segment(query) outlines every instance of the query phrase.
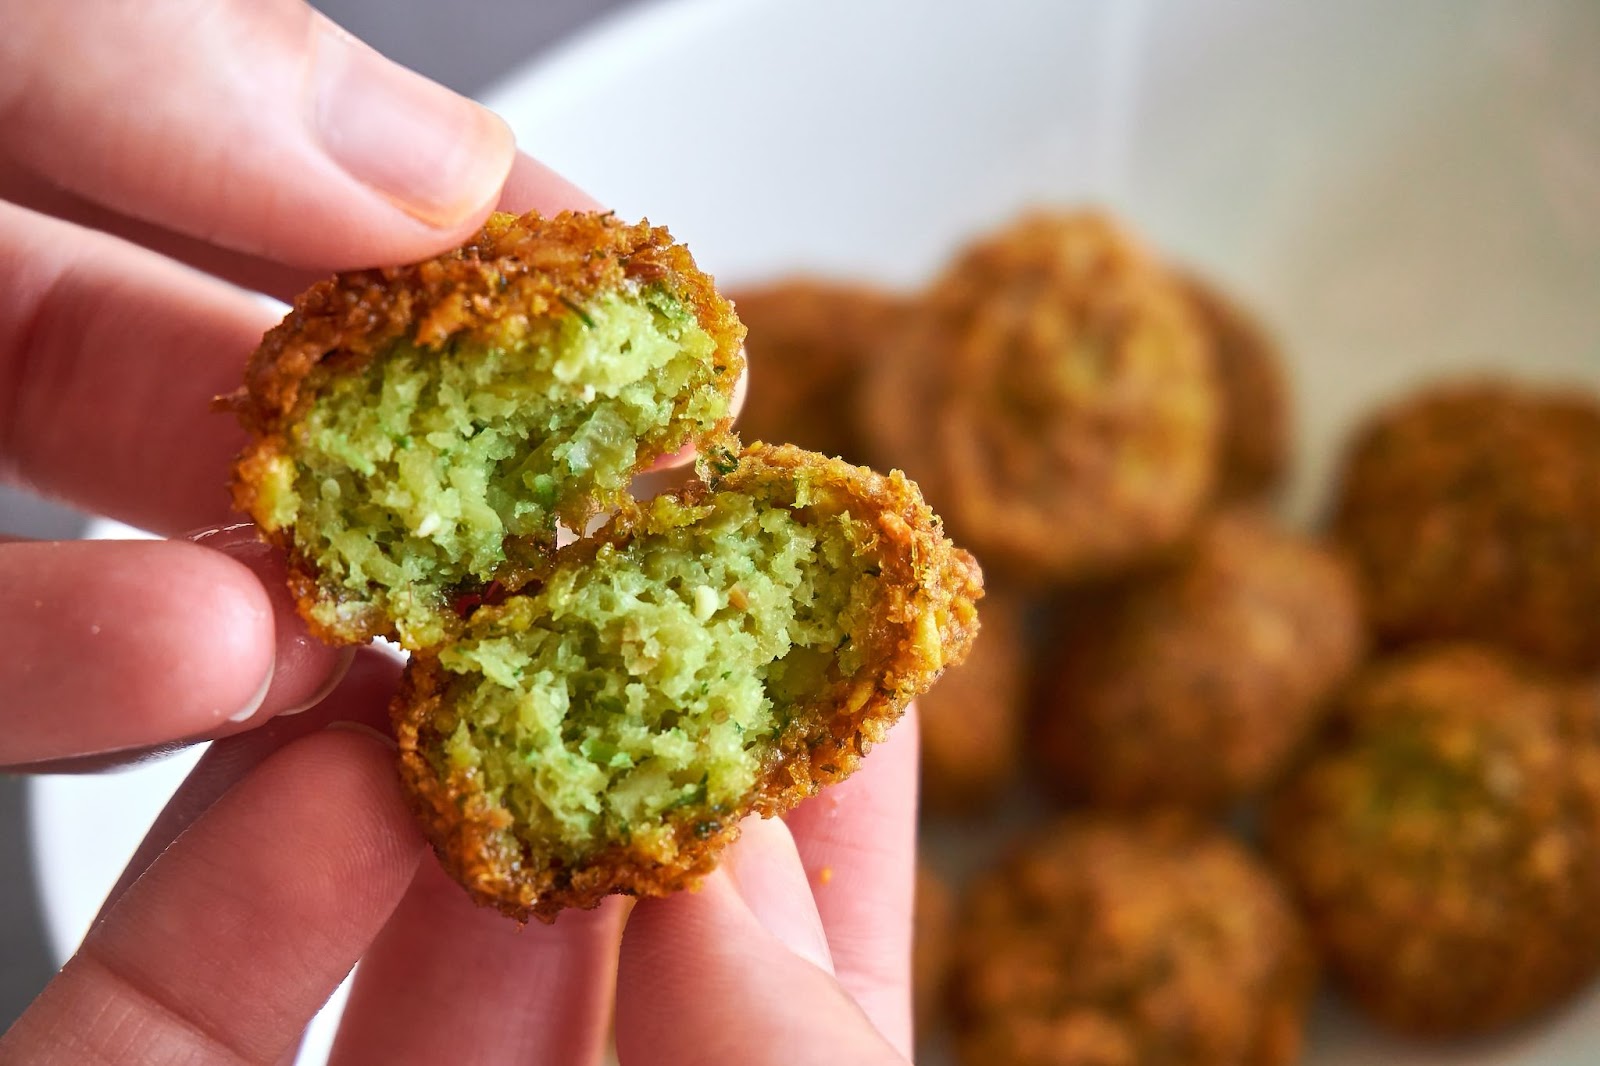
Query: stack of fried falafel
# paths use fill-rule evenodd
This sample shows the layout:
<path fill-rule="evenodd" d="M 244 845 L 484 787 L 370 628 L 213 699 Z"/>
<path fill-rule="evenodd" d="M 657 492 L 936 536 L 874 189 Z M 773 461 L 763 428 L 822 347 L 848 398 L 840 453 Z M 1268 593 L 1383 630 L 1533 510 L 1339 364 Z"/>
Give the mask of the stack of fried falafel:
<path fill-rule="evenodd" d="M 1098 212 L 1037 212 L 971 242 L 922 293 L 890 293 L 857 283 L 802 278 L 735 295 L 752 374 L 744 437 L 788 441 L 909 474 L 990 576 L 974 653 L 922 698 L 924 828 L 933 846 L 918 884 L 918 1028 L 950 1035 L 961 1063 L 1069 1066 L 1274 1066 L 1300 1057 L 1306 1008 L 1320 971 L 1376 1020 L 1412 1035 L 1454 1037 L 1523 1022 L 1556 1006 L 1600 972 L 1600 505 L 1600 399 L 1574 390 L 1487 381 L 1435 384 L 1379 413 L 1350 446 L 1325 534 L 1292 529 L 1271 514 L 1292 458 L 1291 382 L 1275 342 L 1247 311 L 1197 275 L 1174 270 L 1117 220 Z"/>

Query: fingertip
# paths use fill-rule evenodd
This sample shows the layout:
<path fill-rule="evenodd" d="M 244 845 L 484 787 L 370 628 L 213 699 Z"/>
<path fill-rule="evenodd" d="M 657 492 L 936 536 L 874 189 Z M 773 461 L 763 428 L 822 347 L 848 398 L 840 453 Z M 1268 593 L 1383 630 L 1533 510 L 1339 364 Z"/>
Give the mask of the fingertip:
<path fill-rule="evenodd" d="M 500 116 L 387 58 L 342 30 L 324 16 L 314 15 L 310 47 L 311 129 L 327 157 L 348 175 L 424 226 L 450 237 L 481 223 L 495 202 L 511 172 L 516 153 L 514 135 Z"/>
<path fill-rule="evenodd" d="M 788 949 L 828 973 L 833 973 L 833 960 L 807 875 L 792 835 L 780 820 L 751 817 L 744 821 L 740 838 L 727 850 L 722 865 L 741 900 L 761 926 Z"/>
<path fill-rule="evenodd" d="M 536 210 L 544 214 L 554 214 L 563 210 L 584 211 L 599 211 L 604 209 L 600 202 L 552 169 L 518 149 L 513 155 L 509 173 L 500 191 L 497 209 L 516 214 Z"/>
<path fill-rule="evenodd" d="M 273 680 L 276 657 L 275 613 L 269 594 L 253 572 L 234 560 L 181 543 L 169 543 L 165 569 L 170 572 L 169 584 L 162 590 L 168 612 L 191 611 L 187 625 L 172 627 L 166 659 L 182 669 L 191 690 L 201 702 L 212 708 L 216 721 L 236 721 L 261 704 Z"/>
<path fill-rule="evenodd" d="M 354 660 L 355 647 L 333 648 L 309 634 L 287 586 L 287 573 L 281 553 L 263 541 L 253 524 L 243 523 L 201 530 L 187 536 L 191 542 L 220 553 L 250 569 L 268 599 L 273 619 L 273 665 L 270 677 L 254 706 L 243 708 L 229 719 L 236 723 L 304 712 L 317 704 L 337 686 Z"/>

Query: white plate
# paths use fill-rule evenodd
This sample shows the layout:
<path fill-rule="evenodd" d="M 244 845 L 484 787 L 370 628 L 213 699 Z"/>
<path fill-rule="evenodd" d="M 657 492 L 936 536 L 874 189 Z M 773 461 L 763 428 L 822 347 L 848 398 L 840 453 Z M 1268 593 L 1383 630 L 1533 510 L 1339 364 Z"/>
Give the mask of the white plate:
<path fill-rule="evenodd" d="M 1587 0 L 1038 0 L 990 0 L 978 6 L 926 0 L 683 0 L 629 9 L 488 94 L 529 149 L 629 216 L 666 222 L 724 282 L 742 282 L 804 268 L 916 283 L 965 237 L 1033 202 L 1101 202 L 1124 214 L 1162 247 L 1229 283 L 1279 330 L 1294 362 L 1303 447 L 1292 507 L 1303 518 L 1317 513 L 1334 448 L 1356 414 L 1424 375 L 1480 367 L 1600 384 L 1600 5 Z M 169 764 L 91 780 L 41 780 L 33 792 L 40 879 L 58 952 L 71 949 L 179 770 Z M 1319 1014 L 1310 1061 L 1318 1066 L 1576 1066 L 1600 1059 L 1600 994 L 1593 994 L 1553 1021 L 1510 1037 L 1444 1052 L 1394 1044 L 1333 1009 Z"/>

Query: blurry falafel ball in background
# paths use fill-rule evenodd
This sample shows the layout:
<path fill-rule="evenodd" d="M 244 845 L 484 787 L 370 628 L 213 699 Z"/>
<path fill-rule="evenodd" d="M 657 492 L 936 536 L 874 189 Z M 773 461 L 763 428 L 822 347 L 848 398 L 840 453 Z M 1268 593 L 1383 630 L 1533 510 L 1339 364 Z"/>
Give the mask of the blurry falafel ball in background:
<path fill-rule="evenodd" d="M 1234 840 L 1217 830 L 1175 815 L 1121 817 L 1079 813 L 1063 818 L 1032 835 L 971 888 L 961 913 L 952 990 L 959 1057 L 964 1066 L 1053 1066 L 1082 1063 L 1151 1066 L 1285 1066 L 1298 1060 L 1316 968 L 1304 929 L 1271 872 Z"/>
<path fill-rule="evenodd" d="M 1348 686 L 1322 743 L 1274 796 L 1267 814 L 1268 848 L 1296 893 L 1327 963 L 1343 988 L 1375 1018 L 1408 1034 L 1446 1036 L 1485 1032 L 1534 1017 L 1570 997 L 1600 969 L 1600 692 L 1592 685 L 1550 679 L 1489 648 L 1471 645 L 1435 645 L 1371 664 Z"/>
<path fill-rule="evenodd" d="M 869 368 L 858 402 L 868 458 L 880 466 L 901 468 L 918 481 L 951 528 L 991 568 L 1025 581 L 1068 582 L 1117 572 L 1172 551 L 1188 534 L 1208 500 L 1215 476 L 1221 406 L 1209 341 L 1179 285 L 1139 240 L 1103 213 L 1083 212 L 1032 213 L 967 245 L 914 305 Z"/>
<path fill-rule="evenodd" d="M 1347 454 L 1337 491 L 1333 528 L 1356 562 L 1375 635 L 1390 645 L 1449 639 L 1484 641 L 1559 669 L 1600 668 L 1600 396 L 1575 388 L 1560 389 L 1483 380 L 1422 388 L 1379 412 L 1359 431 Z"/>
<path fill-rule="evenodd" d="M 1174 563 L 1129 579 L 1074 607 L 1049 645 L 1031 751 L 1051 790 L 1063 796 L 1121 808 L 1172 805 L 1216 811 L 1258 792 L 1272 781 L 1320 721 L 1328 696 L 1355 665 L 1364 647 L 1355 581 L 1342 557 L 1314 540 L 1288 532 L 1255 510 L 1237 509 L 1208 518 L 1191 546 Z"/>

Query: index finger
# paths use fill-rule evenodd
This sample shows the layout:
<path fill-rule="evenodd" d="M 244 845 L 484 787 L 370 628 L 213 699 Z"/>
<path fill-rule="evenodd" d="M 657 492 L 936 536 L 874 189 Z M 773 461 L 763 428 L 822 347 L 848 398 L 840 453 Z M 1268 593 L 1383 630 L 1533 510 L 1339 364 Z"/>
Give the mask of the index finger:
<path fill-rule="evenodd" d="M 786 818 L 814 891 L 838 979 L 890 1043 L 909 1059 L 912 1047 L 910 984 L 911 921 L 914 890 L 918 764 L 918 727 L 914 704 L 883 742 L 866 755 L 856 773 L 793 810 Z"/>

